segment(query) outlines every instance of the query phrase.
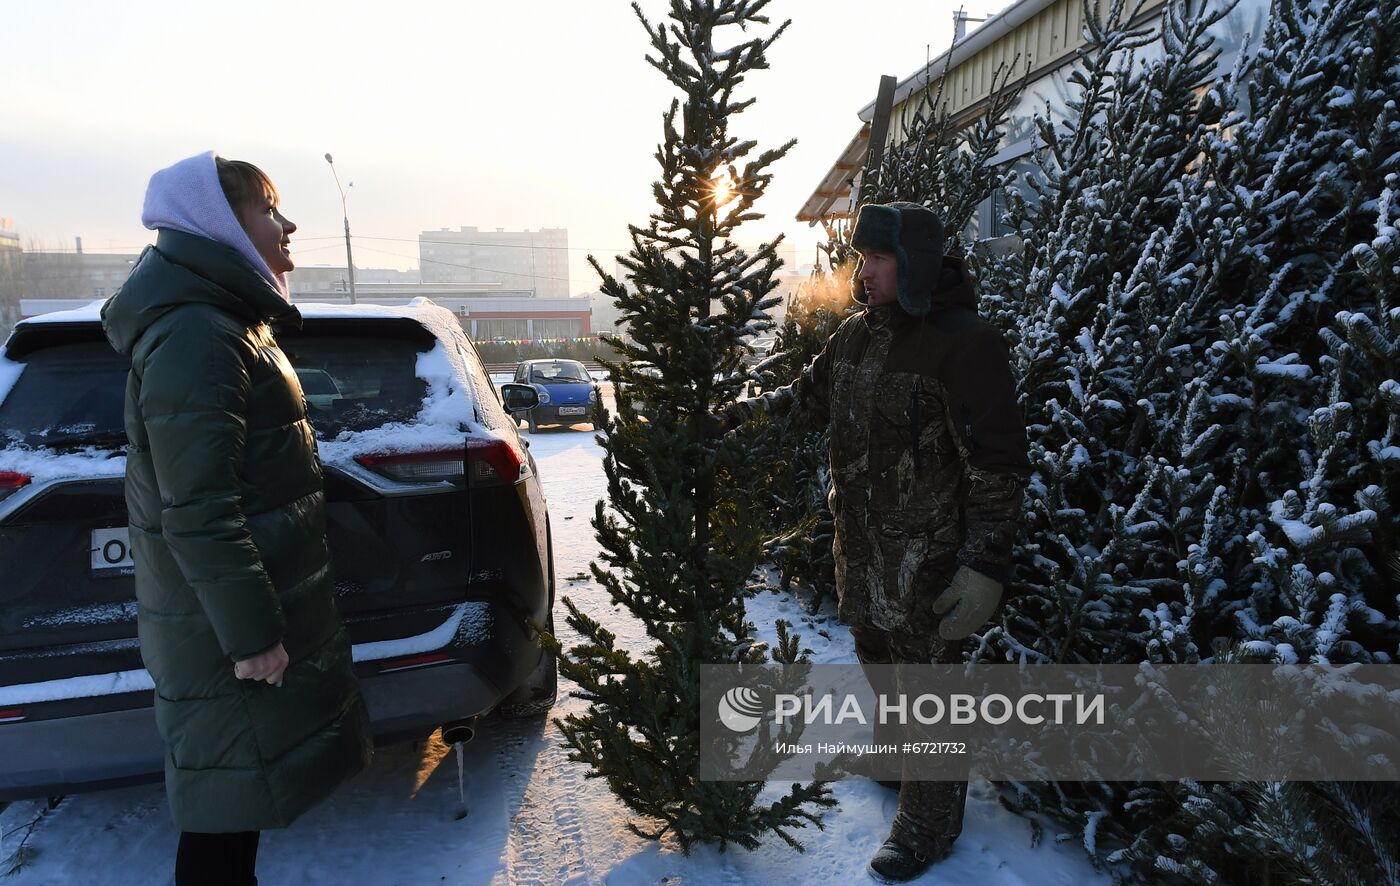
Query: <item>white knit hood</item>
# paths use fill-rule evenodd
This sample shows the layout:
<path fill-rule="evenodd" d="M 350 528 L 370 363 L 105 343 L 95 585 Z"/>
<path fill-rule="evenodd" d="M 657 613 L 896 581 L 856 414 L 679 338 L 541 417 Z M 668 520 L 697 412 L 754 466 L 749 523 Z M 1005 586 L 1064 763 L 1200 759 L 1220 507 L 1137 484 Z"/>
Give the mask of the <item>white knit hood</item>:
<path fill-rule="evenodd" d="M 285 274 L 275 274 L 255 248 L 230 205 L 219 182 L 215 152 L 209 151 L 184 159 L 155 173 L 151 178 L 146 192 L 142 215 L 143 225 L 149 229 L 172 229 L 213 240 L 234 249 L 286 298 L 289 292 Z"/>

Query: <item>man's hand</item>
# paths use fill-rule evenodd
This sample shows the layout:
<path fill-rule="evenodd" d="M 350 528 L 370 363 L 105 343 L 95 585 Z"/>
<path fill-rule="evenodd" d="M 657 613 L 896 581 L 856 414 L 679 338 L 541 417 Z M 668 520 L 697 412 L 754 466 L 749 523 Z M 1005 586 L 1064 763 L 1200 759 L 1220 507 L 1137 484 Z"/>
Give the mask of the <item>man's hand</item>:
<path fill-rule="evenodd" d="M 722 416 L 715 412 L 711 412 L 704 415 L 701 419 L 702 428 L 703 432 L 706 437 L 718 437 L 723 435 L 727 430 L 727 425 Z"/>
<path fill-rule="evenodd" d="M 939 623 L 939 635 L 946 640 L 959 640 L 968 636 L 985 623 L 994 613 L 1003 593 L 1002 584 L 963 565 L 958 570 L 948 587 L 932 603 L 933 612 L 941 615 L 948 613 Z"/>
<path fill-rule="evenodd" d="M 711 439 L 727 435 L 742 423 L 741 417 L 735 410 L 732 404 L 722 407 L 714 412 L 701 414 L 690 421 L 692 428 L 699 426 L 700 433 Z"/>
<path fill-rule="evenodd" d="M 236 678 L 263 681 L 273 685 L 281 685 L 284 673 L 289 663 L 289 657 L 283 645 L 280 641 L 274 646 L 250 658 L 235 662 L 234 669 Z"/>

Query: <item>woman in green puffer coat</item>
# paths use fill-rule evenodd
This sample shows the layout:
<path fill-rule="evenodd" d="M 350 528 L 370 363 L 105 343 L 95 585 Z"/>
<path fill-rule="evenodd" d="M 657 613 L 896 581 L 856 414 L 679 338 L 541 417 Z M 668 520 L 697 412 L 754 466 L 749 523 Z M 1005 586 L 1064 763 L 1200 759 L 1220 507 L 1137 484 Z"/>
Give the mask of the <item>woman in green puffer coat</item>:
<path fill-rule="evenodd" d="M 142 222 L 159 233 L 102 313 L 108 339 L 132 364 L 126 391 L 125 422 L 129 442 L 126 481 L 142 657 L 155 682 L 155 716 L 167 747 L 166 788 L 174 820 L 182 832 L 176 863 L 176 883 L 253 883 L 258 831 L 286 826 L 369 763 L 371 749 L 368 716 L 351 668 L 350 647 L 333 599 L 321 469 L 299 382 L 274 338 L 274 326 L 299 326 L 300 314 L 286 299 L 289 237 L 296 227 L 280 214 L 276 189 L 252 164 L 221 160 L 211 152 L 186 159 L 151 177 Z"/>

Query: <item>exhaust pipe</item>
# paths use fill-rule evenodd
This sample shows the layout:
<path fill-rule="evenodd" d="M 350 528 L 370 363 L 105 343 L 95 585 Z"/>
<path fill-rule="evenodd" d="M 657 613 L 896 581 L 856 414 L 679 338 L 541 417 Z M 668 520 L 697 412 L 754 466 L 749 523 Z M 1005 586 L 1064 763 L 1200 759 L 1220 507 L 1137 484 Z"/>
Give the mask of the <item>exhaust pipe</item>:
<path fill-rule="evenodd" d="M 444 744 L 451 745 L 465 744 L 471 741 L 475 734 L 476 716 L 446 723 L 441 727 L 441 738 Z"/>
<path fill-rule="evenodd" d="M 464 760 L 464 746 L 474 738 L 477 716 L 444 723 L 440 729 L 442 743 L 454 748 L 457 763 L 459 796 L 460 804 L 454 818 L 459 821 L 467 818 L 468 812 L 465 802 L 465 794 L 463 778 Z"/>

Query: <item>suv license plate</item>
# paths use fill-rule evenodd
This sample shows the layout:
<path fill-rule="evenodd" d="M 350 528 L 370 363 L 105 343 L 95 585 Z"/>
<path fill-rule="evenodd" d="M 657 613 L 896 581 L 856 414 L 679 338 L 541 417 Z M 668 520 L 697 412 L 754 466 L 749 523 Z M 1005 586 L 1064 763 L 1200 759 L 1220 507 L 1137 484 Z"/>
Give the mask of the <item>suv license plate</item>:
<path fill-rule="evenodd" d="M 128 527 L 95 529 L 91 536 L 91 568 L 94 573 L 119 574 L 128 574 L 133 568 Z"/>
<path fill-rule="evenodd" d="M 558 413 L 561 415 L 582 415 L 586 414 L 586 408 L 581 406 L 562 406 L 558 408 Z"/>

